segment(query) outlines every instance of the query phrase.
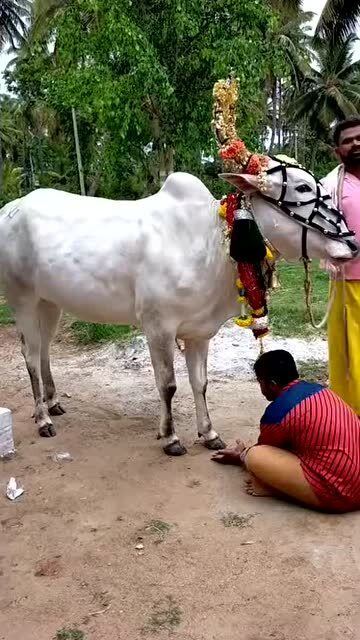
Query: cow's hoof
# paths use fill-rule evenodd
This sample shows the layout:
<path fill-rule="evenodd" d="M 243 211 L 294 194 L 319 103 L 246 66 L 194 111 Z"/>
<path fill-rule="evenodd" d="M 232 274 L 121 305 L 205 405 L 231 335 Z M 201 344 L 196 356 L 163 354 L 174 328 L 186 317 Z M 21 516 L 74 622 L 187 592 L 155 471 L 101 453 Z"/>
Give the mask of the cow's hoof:
<path fill-rule="evenodd" d="M 163 448 L 164 452 L 169 456 L 181 456 L 187 453 L 187 451 L 185 447 L 178 441 L 177 441 L 168 445 Z"/>
<path fill-rule="evenodd" d="M 222 450 L 226 448 L 226 445 L 220 437 L 219 436 L 214 439 L 209 441 L 205 441 L 204 444 L 205 447 L 210 450 Z"/>
<path fill-rule="evenodd" d="M 39 428 L 39 434 L 41 437 L 45 437 L 47 438 L 56 436 L 56 431 L 54 425 L 50 424 L 48 424 Z"/>
<path fill-rule="evenodd" d="M 49 409 L 49 414 L 52 416 L 60 416 L 65 414 L 66 412 L 65 410 L 60 403 L 57 403 Z"/>

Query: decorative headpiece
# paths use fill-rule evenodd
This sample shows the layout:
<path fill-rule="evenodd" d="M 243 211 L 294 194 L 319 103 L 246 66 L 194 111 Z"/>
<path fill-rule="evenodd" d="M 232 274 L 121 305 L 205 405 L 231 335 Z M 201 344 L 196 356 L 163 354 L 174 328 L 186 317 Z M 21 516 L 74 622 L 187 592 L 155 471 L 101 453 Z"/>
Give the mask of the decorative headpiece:
<path fill-rule="evenodd" d="M 225 170 L 232 173 L 256 175 L 259 176 L 258 183 L 259 189 L 263 191 L 266 189 L 266 173 L 269 163 L 269 159 L 266 155 L 253 154 L 248 150 L 244 142 L 238 138 L 236 130 L 236 107 L 239 95 L 239 81 L 231 75 L 227 80 L 221 80 L 216 83 L 213 90 L 214 101 L 213 116 L 213 127 L 215 135 L 219 148 L 219 155 L 223 162 Z"/>

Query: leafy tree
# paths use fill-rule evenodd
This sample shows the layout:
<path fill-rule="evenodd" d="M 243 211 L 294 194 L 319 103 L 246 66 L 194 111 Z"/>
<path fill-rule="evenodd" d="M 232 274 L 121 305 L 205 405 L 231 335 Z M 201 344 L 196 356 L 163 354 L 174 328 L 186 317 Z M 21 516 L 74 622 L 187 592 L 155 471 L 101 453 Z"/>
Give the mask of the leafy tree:
<path fill-rule="evenodd" d="M 241 81 L 241 98 L 239 112 L 241 132 L 250 144 L 258 145 L 260 133 L 264 125 L 265 105 L 263 90 L 269 46 L 268 32 L 271 27 L 272 15 L 265 2 L 258 0 L 196 0 L 143 0 L 133 3 L 128 0 L 70 0 L 65 11 L 58 8 L 40 37 L 30 42 L 27 49 L 17 62 L 12 75 L 8 74 L 10 86 L 17 90 L 27 105 L 35 105 L 38 101 L 51 107 L 63 123 L 70 122 L 70 111 L 73 106 L 78 115 L 88 183 L 98 182 L 97 192 L 102 194 L 102 183 L 108 195 L 112 188 L 109 182 L 118 183 L 113 193 L 118 197 L 125 164 L 142 179 L 137 181 L 137 190 L 142 182 L 145 192 L 157 189 L 162 178 L 174 168 L 184 168 L 200 173 L 202 169 L 202 154 L 214 153 L 213 137 L 210 127 L 213 83 L 233 68 Z M 112 165 L 113 180 L 98 177 L 98 165 L 108 168 Z"/>
<path fill-rule="evenodd" d="M 31 5 L 30 0 L 0 0 L 0 52 L 6 44 L 10 44 L 14 48 L 23 41 L 27 30 L 27 19 L 30 15 L 30 9 Z"/>
<path fill-rule="evenodd" d="M 360 0 L 327 0 L 319 19 L 316 31 L 316 35 L 336 43 L 340 40 L 344 40 L 355 32 L 360 14 Z"/>
<path fill-rule="evenodd" d="M 323 39 L 316 42 L 316 65 L 312 66 L 311 73 L 306 78 L 303 84 L 300 95 L 294 103 L 295 116 L 299 118 L 306 117 L 313 131 L 317 132 L 325 138 L 329 135 L 330 125 L 337 119 L 341 119 L 358 111 L 360 107 L 360 61 L 353 62 L 353 46 L 356 39 L 355 35 L 350 35 L 336 46 Z"/>

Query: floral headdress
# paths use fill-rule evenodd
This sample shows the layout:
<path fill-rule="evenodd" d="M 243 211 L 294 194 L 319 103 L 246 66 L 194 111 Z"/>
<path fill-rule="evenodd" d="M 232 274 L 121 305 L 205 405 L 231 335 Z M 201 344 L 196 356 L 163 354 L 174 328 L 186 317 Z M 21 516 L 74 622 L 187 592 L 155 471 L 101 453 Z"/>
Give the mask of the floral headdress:
<path fill-rule="evenodd" d="M 219 155 L 223 162 L 225 170 L 232 173 L 238 173 L 254 175 L 258 176 L 258 188 L 263 191 L 266 190 L 266 173 L 269 163 L 269 158 L 263 155 L 253 154 L 248 150 L 244 142 L 238 138 L 236 130 L 236 106 L 239 95 L 239 82 L 232 75 L 226 80 L 220 80 L 214 86 L 213 94 L 214 98 L 213 121 L 213 127 L 219 148 Z"/>

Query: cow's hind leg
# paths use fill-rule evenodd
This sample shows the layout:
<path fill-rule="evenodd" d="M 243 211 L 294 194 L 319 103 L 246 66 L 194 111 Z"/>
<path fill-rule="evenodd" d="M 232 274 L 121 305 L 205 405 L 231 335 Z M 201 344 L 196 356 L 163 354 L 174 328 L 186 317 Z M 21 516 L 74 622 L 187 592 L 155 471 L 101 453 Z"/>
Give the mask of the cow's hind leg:
<path fill-rule="evenodd" d="M 197 421 L 197 425 L 199 437 L 203 437 L 205 446 L 212 450 L 219 450 L 225 448 L 225 444 L 221 439 L 213 428 L 209 414 L 206 401 L 207 381 L 207 363 L 209 340 L 185 340 L 185 354 L 189 376 L 190 383 L 192 388 L 195 402 Z"/>
<path fill-rule="evenodd" d="M 145 330 L 149 346 L 156 382 L 160 397 L 161 403 L 161 413 L 159 437 L 165 441 L 164 450 L 167 455 L 172 456 L 179 456 L 186 453 L 186 449 L 181 444 L 175 430 L 172 413 L 172 400 L 176 390 L 176 385 L 174 367 L 175 334 L 162 333 L 154 335 L 152 331 L 149 332 Z"/>
<path fill-rule="evenodd" d="M 42 300 L 39 306 L 40 327 L 41 339 L 41 372 L 44 390 L 44 399 L 47 404 L 50 416 L 59 416 L 64 414 L 65 410 L 60 403 L 57 394 L 50 366 L 50 357 L 49 352 L 51 342 L 55 335 L 61 314 L 61 310 L 57 306 L 50 302 Z"/>
<path fill-rule="evenodd" d="M 40 321 L 38 301 L 29 303 L 23 303 L 15 305 L 15 312 L 17 328 L 20 335 L 23 356 L 24 356 L 32 387 L 35 405 L 34 417 L 38 426 L 39 434 L 44 437 L 51 437 L 57 435 L 51 420 L 47 407 L 43 400 L 43 386 L 41 374 L 41 344 Z"/>

